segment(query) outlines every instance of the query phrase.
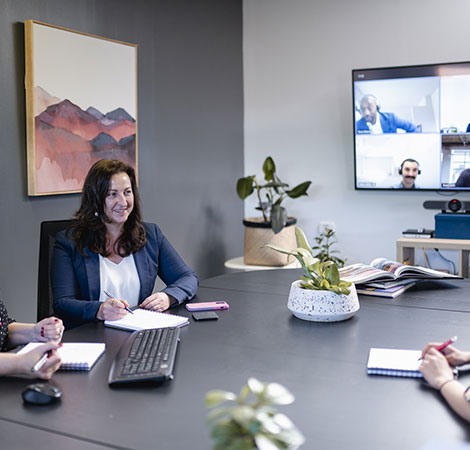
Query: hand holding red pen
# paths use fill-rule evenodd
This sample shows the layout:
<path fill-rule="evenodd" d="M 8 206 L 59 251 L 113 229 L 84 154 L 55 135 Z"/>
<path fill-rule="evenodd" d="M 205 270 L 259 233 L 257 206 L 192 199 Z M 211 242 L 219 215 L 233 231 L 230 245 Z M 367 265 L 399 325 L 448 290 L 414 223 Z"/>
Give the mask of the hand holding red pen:
<path fill-rule="evenodd" d="M 447 361 L 450 365 L 454 367 L 462 365 L 470 362 L 470 352 L 466 352 L 459 350 L 452 346 L 450 344 L 456 341 L 458 337 L 454 337 L 443 343 L 428 343 L 423 350 L 421 358 L 422 360 L 426 354 L 431 348 L 435 348 L 436 350 L 441 352 L 445 357 Z"/>

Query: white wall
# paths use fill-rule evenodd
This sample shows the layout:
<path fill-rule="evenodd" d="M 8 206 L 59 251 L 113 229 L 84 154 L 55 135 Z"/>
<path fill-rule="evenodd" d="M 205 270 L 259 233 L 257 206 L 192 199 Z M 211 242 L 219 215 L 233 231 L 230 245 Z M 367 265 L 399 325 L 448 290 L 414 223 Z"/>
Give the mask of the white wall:
<path fill-rule="evenodd" d="M 357 68 L 379 67 L 463 61 L 470 60 L 470 29 L 467 22 L 470 15 L 470 2 L 466 0 L 421 0 L 405 1 L 357 0 L 353 2 L 333 0 L 244 0 L 244 13 L 245 174 L 261 174 L 261 165 L 266 155 L 271 155 L 277 164 L 279 176 L 292 186 L 307 179 L 313 180 L 308 199 L 288 200 L 288 213 L 299 218 L 299 224 L 311 239 L 318 234 L 319 221 L 335 222 L 341 255 L 348 257 L 348 263 L 367 262 L 378 256 L 395 258 L 395 241 L 404 229 L 423 227 L 434 229 L 434 212 L 421 207 L 425 200 L 446 200 L 450 198 L 434 192 L 409 192 L 355 191 L 353 170 L 352 93 L 351 70 Z M 245 201 L 245 216 L 254 216 L 254 199 Z M 470 201 L 470 194 L 455 194 L 450 197 Z M 449 266 L 430 256 L 435 268 Z"/>

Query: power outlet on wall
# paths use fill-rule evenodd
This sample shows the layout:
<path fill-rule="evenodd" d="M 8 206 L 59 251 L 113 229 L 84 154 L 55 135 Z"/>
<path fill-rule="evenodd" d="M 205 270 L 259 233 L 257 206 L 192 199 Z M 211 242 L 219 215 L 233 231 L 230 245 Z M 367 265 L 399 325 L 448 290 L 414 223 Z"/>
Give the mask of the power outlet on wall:
<path fill-rule="evenodd" d="M 336 231 L 335 226 L 335 222 L 323 221 L 321 222 L 320 222 L 318 227 L 319 231 L 320 234 L 326 232 L 326 229 L 331 229 L 332 231 Z"/>

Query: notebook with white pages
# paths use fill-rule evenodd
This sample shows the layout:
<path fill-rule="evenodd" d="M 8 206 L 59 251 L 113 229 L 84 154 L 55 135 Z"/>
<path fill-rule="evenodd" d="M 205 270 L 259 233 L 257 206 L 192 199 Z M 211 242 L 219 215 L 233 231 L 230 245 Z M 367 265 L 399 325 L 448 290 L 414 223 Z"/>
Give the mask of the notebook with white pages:
<path fill-rule="evenodd" d="M 371 348 L 369 354 L 367 366 L 367 373 L 371 375 L 381 375 L 403 377 L 423 378 L 421 372 L 419 371 L 421 352 L 420 350 L 407 350 L 397 349 L 375 348 Z"/>
<path fill-rule="evenodd" d="M 94 365 L 105 350 L 105 343 L 91 343 L 75 342 L 73 343 L 65 343 L 57 350 L 62 359 L 62 363 L 59 370 L 78 370 L 89 371 Z M 18 352 L 19 354 L 26 353 L 38 346 L 44 343 L 32 342 L 28 344 Z"/>
<path fill-rule="evenodd" d="M 133 331 L 145 329 L 176 327 L 180 327 L 188 324 L 189 320 L 187 317 L 147 310 L 140 308 L 133 310 L 133 314 L 129 313 L 123 318 L 118 320 L 113 321 L 107 320 L 104 322 L 105 326 Z"/>

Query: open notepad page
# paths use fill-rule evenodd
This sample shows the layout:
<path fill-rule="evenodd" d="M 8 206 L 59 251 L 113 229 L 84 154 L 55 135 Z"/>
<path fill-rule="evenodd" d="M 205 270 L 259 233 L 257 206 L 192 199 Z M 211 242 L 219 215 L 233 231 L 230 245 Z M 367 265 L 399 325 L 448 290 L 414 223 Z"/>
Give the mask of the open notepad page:
<path fill-rule="evenodd" d="M 78 343 L 65 343 L 57 350 L 62 360 L 62 363 L 60 367 L 61 370 L 84 370 L 89 371 L 104 352 L 105 350 L 105 343 L 84 343 L 80 342 Z M 38 346 L 44 344 L 42 343 L 33 342 L 28 344 L 17 353 L 26 353 Z"/>
<path fill-rule="evenodd" d="M 113 321 L 105 321 L 104 323 L 106 326 L 135 331 L 136 330 L 160 328 L 177 327 L 183 326 L 189 323 L 189 321 L 187 317 L 141 309 L 136 309 L 132 312 L 135 314 L 128 313 L 124 318 Z"/>
<path fill-rule="evenodd" d="M 421 357 L 421 351 L 417 350 L 387 349 L 383 348 L 370 348 L 369 357 L 367 367 L 368 374 L 375 375 L 380 375 L 421 378 L 422 375 L 418 368 L 422 362 L 418 359 Z"/>

